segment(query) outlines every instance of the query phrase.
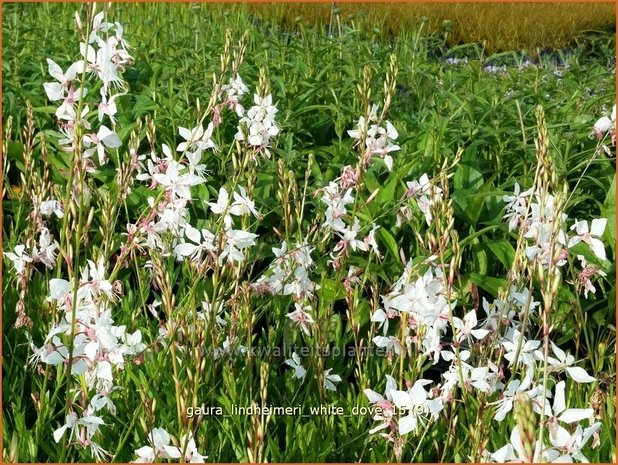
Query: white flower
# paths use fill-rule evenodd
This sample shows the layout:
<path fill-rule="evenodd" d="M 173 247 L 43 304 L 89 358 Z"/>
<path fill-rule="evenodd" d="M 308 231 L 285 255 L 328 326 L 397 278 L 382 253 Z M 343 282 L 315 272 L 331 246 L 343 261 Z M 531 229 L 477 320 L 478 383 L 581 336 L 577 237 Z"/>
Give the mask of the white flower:
<path fill-rule="evenodd" d="M 345 230 L 345 224 L 341 217 L 347 213 L 346 205 L 354 202 L 351 188 L 342 193 L 338 184 L 331 181 L 328 186 L 324 188 L 324 194 L 321 198 L 321 201 L 327 205 L 326 216 L 326 220 L 323 226 L 327 226 L 336 231 L 341 231 Z"/>
<path fill-rule="evenodd" d="M 583 368 L 579 367 L 568 367 L 565 369 L 569 377 L 578 383 L 591 383 L 596 381 L 596 379 L 588 374 Z"/>
<path fill-rule="evenodd" d="M 397 384 L 394 378 L 390 375 L 386 375 L 386 386 L 384 396 L 381 395 L 370 389 L 365 389 L 364 393 L 369 400 L 371 405 L 377 407 L 376 414 L 372 417 L 376 421 L 380 421 L 381 423 L 369 431 L 370 435 L 374 433 L 390 426 L 394 411 L 394 405 L 392 395 L 397 388 Z"/>
<path fill-rule="evenodd" d="M 49 365 L 57 365 L 68 360 L 68 349 L 56 335 L 61 333 L 65 333 L 70 329 L 70 325 L 60 325 L 51 329 L 47 337 L 43 346 L 38 349 L 32 342 L 31 345 L 33 352 L 29 360 L 33 365 L 39 361 Z"/>
<path fill-rule="evenodd" d="M 313 282 L 309 277 L 307 269 L 303 266 L 297 266 L 293 273 L 293 279 L 286 282 L 283 288 L 283 295 L 294 295 L 296 298 L 311 297 L 316 290 L 320 289 L 320 285 Z"/>
<path fill-rule="evenodd" d="M 377 347 L 383 348 L 388 351 L 393 350 L 397 354 L 401 354 L 401 344 L 398 338 L 391 336 L 375 336 L 372 340 Z"/>
<path fill-rule="evenodd" d="M 42 262 L 45 266 L 49 268 L 53 268 L 55 264 L 56 258 L 56 253 L 57 245 L 53 241 L 49 231 L 47 228 L 42 228 L 39 240 L 39 249 L 35 248 L 33 255 L 36 259 Z"/>
<path fill-rule="evenodd" d="M 246 258 L 242 250 L 248 247 L 255 245 L 255 240 L 259 235 L 242 230 L 238 230 L 228 229 L 225 234 L 226 242 L 222 252 L 219 256 L 218 261 L 221 265 L 226 257 L 228 262 L 241 262 Z"/>
<path fill-rule="evenodd" d="M 378 328 L 380 328 L 383 330 L 383 334 L 386 334 L 388 332 L 389 322 L 389 318 L 388 314 L 384 309 L 378 308 L 375 312 L 371 314 L 370 321 L 378 324 Z M 381 296 L 383 303 L 388 298 Z M 396 314 L 392 311 L 391 314 L 393 316 Z"/>
<path fill-rule="evenodd" d="M 184 451 L 184 458 L 187 462 L 192 463 L 204 463 L 204 460 L 209 457 L 201 455 L 197 450 L 197 447 L 191 431 L 189 432 L 188 435 L 184 435 L 181 437 L 180 444 L 181 445 L 180 450 Z"/>
<path fill-rule="evenodd" d="M 392 308 L 400 312 L 408 313 L 413 312 L 417 313 L 434 314 L 435 307 L 428 290 L 427 287 L 429 283 L 426 279 L 420 278 L 412 282 L 406 284 L 402 293 L 399 293 L 390 300 L 390 304 Z"/>
<path fill-rule="evenodd" d="M 248 87 L 245 85 L 240 75 L 236 74 L 236 76 L 234 79 L 230 78 L 229 83 L 222 86 L 222 90 L 227 92 L 228 97 L 233 96 L 241 96 L 249 91 Z"/>
<path fill-rule="evenodd" d="M 360 140 L 361 138 L 361 134 L 367 130 L 369 121 L 375 121 L 377 118 L 377 105 L 373 104 L 370 113 L 367 121 L 364 116 L 360 116 L 356 126 L 357 129 L 347 131 L 349 136 L 355 139 Z"/>
<path fill-rule="evenodd" d="M 250 90 L 248 88 L 244 83 L 238 73 L 234 79 L 230 78 L 229 84 L 222 85 L 222 91 L 227 92 L 227 99 L 232 107 L 236 112 L 239 117 L 243 117 L 244 113 L 244 108 L 239 102 L 239 98 Z"/>
<path fill-rule="evenodd" d="M 416 431 L 420 419 L 427 414 L 435 415 L 442 409 L 442 405 L 440 401 L 433 399 L 428 399 L 428 395 L 423 386 L 431 383 L 431 381 L 423 379 L 418 379 L 408 391 L 402 391 L 396 390 L 392 391 L 392 396 L 394 404 L 400 409 L 407 411 L 407 415 L 399 419 L 398 428 L 400 436 Z"/>
<path fill-rule="evenodd" d="M 537 340 L 527 340 L 523 334 L 516 329 L 509 329 L 505 339 L 501 342 L 506 352 L 504 356 L 507 361 L 509 361 L 509 366 L 512 366 L 515 361 L 515 357 L 519 347 L 518 361 L 517 359 L 518 364 L 531 365 L 534 361 L 534 354 L 541 344 L 541 342 Z"/>
<path fill-rule="evenodd" d="M 227 208 L 229 204 L 229 196 L 225 187 L 220 187 L 218 198 L 216 203 L 210 202 L 208 204 L 210 207 L 212 212 L 216 214 L 223 214 Z"/>
<path fill-rule="evenodd" d="M 601 117 L 594 125 L 594 131 L 598 138 L 600 139 L 604 133 L 610 133 L 614 142 L 615 142 L 615 133 L 616 111 L 616 105 L 614 105 L 612 111 L 611 115 L 609 118 L 606 116 Z"/>
<path fill-rule="evenodd" d="M 400 146 L 393 143 L 398 137 L 398 133 L 394 127 L 390 122 L 386 121 L 386 128 L 378 127 L 377 125 L 373 125 L 369 130 L 367 134 L 366 145 L 371 152 L 371 153 L 383 158 L 388 171 L 392 171 L 393 163 L 392 157 L 388 154 L 391 152 L 400 150 Z"/>
<path fill-rule="evenodd" d="M 588 264 L 584 256 L 578 254 L 577 258 L 580 260 L 582 269 L 581 273 L 577 276 L 577 283 L 578 289 L 581 289 L 583 286 L 585 298 L 587 298 L 589 292 L 595 293 L 596 289 L 592 282 L 590 278 L 596 275 L 603 277 L 607 276 L 605 272 L 600 269 L 596 266 Z"/>
<path fill-rule="evenodd" d="M 153 175 L 154 180 L 158 183 L 166 187 L 166 191 L 170 192 L 170 194 L 177 198 L 187 200 L 191 200 L 190 187 L 202 183 L 204 179 L 191 173 L 180 174 L 186 168 L 174 160 L 170 160 L 167 167 L 165 174 L 159 173 Z"/>
<path fill-rule="evenodd" d="M 57 444 L 64 435 L 67 430 L 70 430 L 69 437 L 69 443 L 72 439 L 72 438 L 76 433 L 75 428 L 77 424 L 77 416 L 75 413 L 71 413 L 65 417 L 65 424 L 53 432 L 53 438 Z"/>
<path fill-rule="evenodd" d="M 164 428 L 154 428 L 149 434 L 148 438 L 152 446 L 145 446 L 135 451 L 135 452 L 138 457 L 133 463 L 153 463 L 157 458 L 164 459 L 176 459 L 180 458 L 182 454 L 179 448 L 174 446 L 169 445 L 171 441 L 169 434 Z"/>
<path fill-rule="evenodd" d="M 295 369 L 294 370 L 294 374 L 295 378 L 299 379 L 303 379 L 306 375 L 306 369 L 302 366 L 300 362 L 300 358 L 296 352 L 292 352 L 292 358 L 285 360 L 285 364 Z"/>
<path fill-rule="evenodd" d="M 96 264 L 91 260 L 87 260 L 88 266 L 82 269 L 81 279 L 81 283 L 78 295 L 83 298 L 92 298 L 97 297 L 102 294 L 105 294 L 111 301 L 115 297 L 112 284 L 107 280 L 105 278 L 105 264 L 104 259 L 101 255 Z"/>
<path fill-rule="evenodd" d="M 363 251 L 367 251 L 368 247 L 366 242 L 356 239 L 357 234 L 360 230 L 360 224 L 358 218 L 354 218 L 354 223 L 350 229 L 345 225 L 340 229 L 336 230 L 337 234 L 341 236 L 341 241 L 334 247 L 334 252 L 343 251 L 345 252 L 349 246 L 355 251 L 358 249 Z"/>
<path fill-rule="evenodd" d="M 99 458 L 107 454 L 97 443 L 92 441 L 93 436 L 98 432 L 100 426 L 105 425 L 104 421 L 100 417 L 92 415 L 87 415 L 78 419 L 76 413 L 72 413 L 66 416 L 66 424 L 55 430 L 53 436 L 56 443 L 58 443 L 68 429 L 69 431 L 69 443 L 75 438 L 79 440 L 82 445 L 90 447 L 94 455 Z M 79 427 L 83 427 L 80 434 Z"/>
<path fill-rule="evenodd" d="M 86 134 L 84 137 L 84 143 L 87 148 L 94 144 L 94 146 L 85 150 L 83 154 L 83 158 L 89 158 L 96 152 L 98 155 L 100 165 L 103 165 L 107 159 L 105 152 L 105 148 L 117 148 L 122 145 L 121 141 L 117 134 L 112 131 L 104 125 L 102 125 L 96 134 Z"/>
<path fill-rule="evenodd" d="M 324 379 L 324 386 L 327 390 L 336 391 L 336 387 L 335 383 L 341 382 L 342 380 L 340 376 L 336 374 L 331 374 L 329 373 L 333 370 L 332 369 L 328 369 L 323 372 Z"/>
<path fill-rule="evenodd" d="M 80 44 L 80 50 L 82 55 L 86 60 L 87 70 L 98 77 L 102 82 L 105 93 L 112 84 L 123 88 L 126 86 L 118 74 L 118 67 L 111 58 L 115 53 L 115 41 L 110 39 L 106 42 L 100 41 L 96 44 L 100 47 L 97 51 L 90 45 L 83 43 Z"/>
<path fill-rule="evenodd" d="M 202 151 L 209 149 L 215 149 L 216 145 L 212 140 L 212 134 L 215 126 L 210 122 L 205 132 L 201 124 L 190 130 L 183 127 L 179 127 L 179 135 L 184 138 L 186 142 L 181 142 L 177 147 L 177 152 L 184 152 L 188 150 L 197 150 L 200 155 Z"/>
<path fill-rule="evenodd" d="M 202 156 L 201 150 L 198 150 L 194 152 L 186 151 L 185 155 L 189 163 L 188 168 L 189 166 L 189 174 L 195 174 L 198 176 L 203 177 L 206 172 L 206 165 L 200 163 Z"/>
<path fill-rule="evenodd" d="M 378 258 L 383 258 L 382 257 L 379 251 L 378 245 L 375 238 L 375 233 L 376 231 L 380 226 L 373 224 L 372 223 L 372 228 L 368 235 L 364 238 L 364 242 L 366 246 L 370 247 L 371 249 L 375 254 Z"/>
<path fill-rule="evenodd" d="M 511 410 L 512 410 L 514 402 L 514 398 L 518 395 L 525 392 L 530 392 L 529 389 L 532 385 L 534 377 L 534 367 L 532 364 L 527 367 L 525 378 L 521 381 L 517 379 L 510 381 L 504 391 L 501 399 L 496 402 L 499 407 L 496 412 L 494 418 L 498 422 L 502 421 Z"/>
<path fill-rule="evenodd" d="M 303 306 L 296 302 L 295 305 L 295 310 L 286 316 L 293 322 L 299 325 L 302 330 L 305 334 L 310 335 L 309 325 L 313 325 L 315 323 L 312 317 L 309 312 L 312 307 L 308 306 L 303 307 Z"/>
<path fill-rule="evenodd" d="M 140 232 L 147 234 L 147 247 L 158 247 L 162 252 L 167 253 L 167 249 L 161 237 L 162 234 L 169 231 L 175 237 L 179 236 L 180 232 L 180 228 L 184 227 L 187 223 L 186 218 L 188 212 L 187 206 L 187 200 L 183 198 L 176 198 L 165 205 L 164 209 L 157 212 L 157 221 L 148 223 L 140 228 Z"/>
<path fill-rule="evenodd" d="M 55 101 L 64 99 L 65 93 L 69 88 L 71 84 L 83 71 L 84 63 L 82 59 L 74 63 L 67 69 L 66 73 L 63 73 L 59 65 L 50 59 L 47 59 L 48 67 L 48 71 L 51 76 L 55 78 L 58 82 L 48 83 L 43 84 L 46 93 L 50 101 Z"/>
<path fill-rule="evenodd" d="M 348 130 L 349 136 L 359 141 L 364 133 L 365 135 L 365 146 L 369 155 L 373 154 L 383 158 L 388 171 L 392 171 L 393 161 L 389 153 L 400 149 L 400 147 L 393 142 L 398 138 L 398 133 L 394 126 L 388 121 L 386 121 L 386 127 L 381 127 L 376 124 L 371 125 L 368 129 L 367 121 L 364 116 L 361 116 L 354 130 Z M 376 121 L 377 106 L 373 105 L 368 121 Z M 369 163 L 369 159 L 365 157 L 365 162 Z"/>
<path fill-rule="evenodd" d="M 510 435 L 510 443 L 506 445 L 490 455 L 491 459 L 495 462 L 499 463 L 514 462 L 525 462 L 530 463 L 534 462 L 535 457 L 529 457 L 524 448 L 519 427 L 520 426 L 515 426 Z"/>
<path fill-rule="evenodd" d="M 261 123 L 266 126 L 275 126 L 275 115 L 278 111 L 276 107 L 272 102 L 272 95 L 267 95 L 263 97 L 256 94 L 254 96 L 254 106 L 250 108 L 247 114 L 248 119 L 254 124 Z"/>
<path fill-rule="evenodd" d="M 458 330 L 456 334 L 456 338 L 457 342 L 461 342 L 463 340 L 467 338 L 471 335 L 475 338 L 479 340 L 483 339 L 489 332 L 489 330 L 483 329 L 474 329 L 477 325 L 477 319 L 475 310 L 472 310 L 464 316 L 463 321 L 457 317 L 453 317 L 454 327 Z"/>
<path fill-rule="evenodd" d="M 596 379 L 588 374 L 583 368 L 570 366 L 575 362 L 574 357 L 561 349 L 551 341 L 552 351 L 556 358 L 548 356 L 547 361 L 555 370 L 565 370 L 567 374 L 571 378 L 578 383 L 590 383 L 596 381 Z M 535 355 L 538 360 L 543 360 L 543 354 L 540 350 L 536 350 Z"/>
<path fill-rule="evenodd" d="M 588 459 L 582 454 L 582 450 L 595 433 L 601 428 L 601 422 L 597 422 L 584 429 L 579 425 L 576 426 L 575 432 L 571 434 L 564 428 L 558 425 L 555 430 L 550 436 L 550 442 L 557 450 L 561 456 L 556 458 L 553 462 L 573 462 L 574 459 L 584 463 L 588 463 Z"/>
<path fill-rule="evenodd" d="M 272 96 L 267 94 L 264 98 L 255 93 L 254 98 L 255 105 L 248 110 L 247 115 L 240 120 L 240 125 L 237 133 L 235 139 L 241 141 L 247 140 L 250 145 L 264 151 L 265 155 L 269 156 L 270 139 L 279 134 L 279 128 L 276 124 L 275 119 L 275 115 L 278 110 L 272 103 Z"/>
<path fill-rule="evenodd" d="M 523 192 L 521 192 L 520 186 L 516 181 L 514 188 L 514 195 L 504 195 L 503 200 L 506 204 L 506 214 L 504 218 L 509 220 L 509 232 L 515 229 L 525 215 L 526 211 L 526 204 L 528 197 L 533 193 L 533 187 Z"/>
<path fill-rule="evenodd" d="M 421 195 L 430 193 L 431 187 L 432 189 L 432 184 L 427 174 L 425 173 L 420 177 L 418 181 L 414 180 L 410 182 L 406 182 L 407 189 L 406 196 L 409 197 L 420 197 Z"/>
<path fill-rule="evenodd" d="M 100 410 L 106 407 L 112 415 L 116 415 L 116 406 L 109 397 L 112 391 L 116 390 L 118 388 L 115 388 L 105 395 L 98 393 L 94 395 L 90 401 L 88 409 L 89 412 L 95 412 Z"/>
<path fill-rule="evenodd" d="M 464 382 L 466 386 L 472 386 L 481 391 L 482 392 L 489 392 L 493 389 L 489 381 L 491 380 L 491 376 L 489 372 L 489 367 L 478 367 L 474 368 L 464 365 L 463 374 Z"/>
<path fill-rule="evenodd" d="M 108 32 L 112 24 L 107 22 L 103 22 L 105 12 L 103 10 L 94 16 L 93 20 L 92 27 L 89 37 L 89 44 L 100 40 L 99 33 L 104 32 Z"/>
<path fill-rule="evenodd" d="M 243 186 L 239 186 L 239 193 L 234 191 L 234 201 L 230 207 L 229 211 L 232 215 L 239 216 L 251 214 L 257 218 L 260 218 L 261 216 L 255 208 L 254 202 L 248 198 L 246 190 Z"/>
<path fill-rule="evenodd" d="M 115 102 L 116 98 L 117 98 L 123 94 L 115 94 L 107 98 L 107 94 L 103 88 L 100 89 L 101 98 L 101 102 L 98 106 L 98 119 L 100 123 L 103 119 L 104 115 L 107 115 L 112 123 L 113 125 L 116 121 L 114 117 L 117 112 L 117 106 Z"/>
<path fill-rule="evenodd" d="M 71 287 L 70 283 L 66 280 L 62 279 L 50 279 L 49 284 L 49 289 L 50 295 L 45 299 L 49 302 L 57 301 L 61 306 L 66 299 L 70 298 Z"/>
<path fill-rule="evenodd" d="M 4 255 L 12 262 L 14 267 L 17 274 L 21 274 L 25 269 L 27 263 L 31 263 L 33 261 L 32 258 L 25 253 L 25 245 L 20 245 L 15 246 L 14 252 L 4 252 Z"/>
<path fill-rule="evenodd" d="M 607 222 L 607 218 L 593 219 L 589 230 L 588 221 L 577 221 L 571 228 L 571 230 L 575 230 L 577 234 L 569 239 L 568 246 L 570 248 L 582 241 L 588 244 L 596 256 L 599 260 L 606 261 L 606 255 L 604 246 L 600 239 L 604 232 Z"/>
<path fill-rule="evenodd" d="M 54 214 L 59 218 L 63 218 L 64 214 L 62 206 L 58 200 L 53 199 L 41 202 L 39 206 L 39 211 L 42 216 L 50 216 Z"/>
<path fill-rule="evenodd" d="M 271 264 L 268 272 L 259 278 L 257 282 L 252 287 L 257 290 L 266 291 L 273 294 L 294 295 L 297 300 L 301 300 L 306 297 L 311 297 L 314 291 L 320 288 L 320 286 L 312 282 L 309 276 L 308 270 L 313 264 L 313 260 L 311 257 L 312 248 L 305 243 L 300 244 L 298 243 L 288 253 L 287 244 L 284 240 L 280 248 L 273 247 L 272 250 L 276 258 Z"/>
<path fill-rule="evenodd" d="M 427 174 L 423 174 L 418 181 L 407 182 L 408 189 L 406 193 L 406 197 L 415 197 L 418 207 L 425 216 L 428 225 L 430 225 L 433 219 L 433 215 L 431 210 L 432 206 L 442 198 L 442 189 L 432 183 L 428 178 Z"/>
<path fill-rule="evenodd" d="M 224 224 L 226 228 L 231 228 L 232 220 L 229 211 L 229 195 L 226 189 L 222 186 L 219 190 L 218 198 L 216 202 L 209 202 L 208 204 L 212 212 L 219 215 L 225 214 L 224 219 Z"/>
<path fill-rule="evenodd" d="M 583 421 L 581 420 L 592 418 L 594 414 L 594 410 L 591 408 L 584 409 L 580 408 L 574 408 L 566 409 L 565 394 L 565 381 L 561 381 L 556 384 L 552 412 L 550 419 L 550 433 L 552 429 L 551 424 L 553 418 L 557 418 L 557 420 L 567 423 L 573 423 Z"/>
<path fill-rule="evenodd" d="M 214 234 L 206 229 L 200 231 L 188 224 L 186 224 L 184 228 L 184 232 L 186 236 L 191 242 L 181 242 L 175 247 L 173 252 L 177 259 L 181 259 L 188 256 L 192 258 L 193 261 L 197 261 L 202 253 L 203 251 L 214 252 L 215 250 L 214 242 L 215 238 Z"/>

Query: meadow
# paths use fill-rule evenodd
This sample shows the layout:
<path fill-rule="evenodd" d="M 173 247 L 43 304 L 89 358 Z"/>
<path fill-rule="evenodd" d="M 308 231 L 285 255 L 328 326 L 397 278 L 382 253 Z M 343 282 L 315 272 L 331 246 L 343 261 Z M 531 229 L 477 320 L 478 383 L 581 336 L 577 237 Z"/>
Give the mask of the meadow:
<path fill-rule="evenodd" d="M 588 32 L 572 40 L 521 47 L 516 39 L 491 45 L 467 36 L 454 42 L 451 35 L 422 17 L 384 34 L 385 25 L 369 14 L 360 22 L 347 4 L 320 23 L 303 10 L 290 22 L 280 20 L 280 5 L 259 14 L 257 7 L 196 4 L 32 4 L 4 3 L 2 25 L 2 247 L 2 454 L 5 462 L 569 462 L 616 462 L 615 205 L 615 35 L 605 19 L 596 24 L 573 6 Z"/>
<path fill-rule="evenodd" d="M 450 3 L 446 4 L 432 3 L 274 3 L 267 7 L 249 3 L 250 12 L 257 17 L 291 28 L 298 22 L 318 27 L 323 26 L 337 30 L 344 25 L 350 25 L 355 29 L 376 34 L 383 38 L 403 35 L 416 29 L 423 22 L 425 30 L 431 34 L 442 35 L 448 46 L 453 47 L 464 44 L 477 43 L 489 54 L 517 50 L 526 50 L 534 56 L 542 50 L 564 48 L 585 37 L 589 40 L 591 33 L 615 29 L 615 5 L 611 3 L 575 3 L 566 8 L 561 3 L 496 2 L 489 5 L 481 3 Z"/>

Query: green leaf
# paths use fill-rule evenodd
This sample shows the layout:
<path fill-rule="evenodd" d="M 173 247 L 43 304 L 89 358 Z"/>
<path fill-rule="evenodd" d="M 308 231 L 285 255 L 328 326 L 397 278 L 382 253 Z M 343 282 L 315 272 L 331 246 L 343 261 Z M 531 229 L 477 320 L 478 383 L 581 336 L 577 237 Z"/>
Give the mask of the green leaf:
<path fill-rule="evenodd" d="M 612 250 L 612 255 L 615 256 L 616 230 L 616 178 L 614 174 L 611 186 L 607 194 L 605 201 L 601 210 L 601 213 L 603 217 L 607 218 L 608 222 L 604 235 L 606 239 L 605 243 L 609 243 Z"/>
<path fill-rule="evenodd" d="M 479 189 L 484 184 L 483 176 L 480 170 L 478 152 L 474 149 L 468 148 L 463 151 L 462 158 L 457 167 L 454 178 L 454 184 L 455 190 L 474 189 Z"/>
<path fill-rule="evenodd" d="M 382 227 L 377 230 L 377 233 L 381 240 L 387 248 L 392 257 L 400 264 L 400 258 L 396 241 L 392 235 L 389 231 Z"/>
<path fill-rule="evenodd" d="M 398 185 L 398 181 L 397 176 L 392 175 L 388 182 L 381 191 L 377 194 L 376 200 L 380 205 L 384 205 L 394 201 L 395 197 L 395 192 Z"/>
<path fill-rule="evenodd" d="M 494 297 L 498 297 L 499 289 L 503 289 L 506 288 L 507 280 L 503 278 L 497 278 L 493 277 L 485 276 L 475 273 L 469 273 L 468 279 L 478 286 L 486 291 L 491 293 Z"/>
<path fill-rule="evenodd" d="M 323 278 L 321 282 L 321 287 L 319 291 L 322 299 L 326 302 L 330 302 L 334 301 L 343 296 L 343 291 L 341 283 L 339 283 L 332 279 Z"/>
<path fill-rule="evenodd" d="M 512 245 L 508 240 L 498 240 L 485 244 L 488 249 L 493 253 L 504 266 L 504 267 L 509 270 L 514 261 L 515 254 L 515 250 Z"/>

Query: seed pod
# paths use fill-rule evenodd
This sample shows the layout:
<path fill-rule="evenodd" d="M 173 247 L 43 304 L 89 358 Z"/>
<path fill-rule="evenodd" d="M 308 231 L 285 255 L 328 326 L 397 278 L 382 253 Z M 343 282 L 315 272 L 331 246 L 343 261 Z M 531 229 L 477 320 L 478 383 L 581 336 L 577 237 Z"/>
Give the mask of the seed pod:
<path fill-rule="evenodd" d="M 532 408 L 532 403 L 529 397 L 526 393 L 520 393 L 515 398 L 514 413 L 516 422 L 516 426 L 519 430 L 525 455 L 523 458 L 525 462 L 533 462 L 536 442 L 536 434 L 537 424 L 536 415 Z"/>

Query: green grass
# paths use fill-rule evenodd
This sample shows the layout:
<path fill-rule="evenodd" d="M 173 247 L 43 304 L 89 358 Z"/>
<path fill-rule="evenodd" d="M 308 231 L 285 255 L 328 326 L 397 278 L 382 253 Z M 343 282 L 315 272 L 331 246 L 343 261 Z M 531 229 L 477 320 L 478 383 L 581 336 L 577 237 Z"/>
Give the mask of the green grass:
<path fill-rule="evenodd" d="M 603 240 L 609 260 L 599 264 L 608 275 L 594 283 L 598 291 L 585 300 L 568 281 L 576 277 L 577 263 L 569 262 L 551 306 L 552 341 L 575 356 L 598 383 L 577 385 L 567 376 L 567 406 L 585 408 L 595 403 L 595 417 L 602 423 L 599 447 L 583 449 L 590 462 L 615 462 L 615 149 L 606 154 L 591 135 L 593 125 L 615 103 L 615 36 L 599 32 L 560 52 L 540 54 L 534 66 L 523 66 L 527 58 L 515 50 L 489 55 L 476 40 L 450 47 L 449 37 L 416 27 L 384 37 L 345 19 L 332 36 L 305 21 L 279 27 L 242 6 L 152 4 L 113 4 L 107 11 L 108 20 L 122 22 L 135 62 L 123 73 L 130 90 L 118 100 L 121 147 L 111 158 L 111 162 L 85 181 L 92 195 L 93 218 L 78 266 L 102 253 L 112 269 L 129 223 L 134 223 L 147 206 L 147 197 L 159 194 L 136 182 L 125 202 L 117 201 L 116 174 L 128 155 L 131 133 L 135 131 L 140 154 L 149 152 L 147 118 L 156 126 L 156 149 L 179 144 L 178 127 L 194 127 L 211 95 L 213 74 L 218 74 L 227 28 L 236 42 L 247 31 L 247 49 L 239 72 L 253 94 L 263 68 L 278 110 L 277 121 L 281 129 L 273 155 L 254 170 L 242 171 L 230 161 L 237 120 L 228 113 L 212 137 L 222 151 L 205 153 L 208 183 L 192 188 L 191 225 L 212 228 L 216 224 L 204 201 L 215 202 L 220 185 L 231 186 L 234 175 L 253 186 L 252 196 L 264 219 L 242 225 L 261 236 L 237 275 L 225 268 L 220 282 L 166 256 L 137 256 L 116 274 L 125 294 L 113 308 L 114 324 L 141 330 L 148 349 L 138 364 L 132 359 L 114 375 L 116 415 L 107 414 L 99 441 L 119 461 L 132 461 L 153 427 L 163 427 L 177 438 L 195 426 L 199 451 L 215 462 L 247 461 L 263 426 L 262 459 L 271 462 L 381 462 L 396 459 L 392 445 L 367 431 L 376 425 L 367 415 L 280 416 L 261 426 L 257 417 L 230 416 L 187 419 L 179 404 L 230 407 L 262 403 L 278 406 L 341 406 L 347 415 L 356 406 L 367 406 L 365 387 L 383 394 L 385 373 L 410 380 L 441 377 L 429 361 L 407 356 L 364 358 L 359 374 L 354 357 L 302 357 L 310 373 L 301 385 L 274 351 L 276 347 L 349 348 L 362 341 L 366 348 L 378 332 L 368 319 L 405 268 L 402 256 L 416 264 L 431 255 L 428 238 L 444 230 L 441 218 L 428 227 L 420 213 L 397 227 L 397 213 L 408 182 L 426 173 L 438 183 L 444 162 L 461 156 L 448 181 L 454 232 L 440 258 L 460 257 L 453 290 L 457 293 L 456 317 L 476 308 L 483 315 L 478 303 L 504 295 L 518 236 L 507 231 L 502 196 L 513 192 L 515 181 L 526 188 L 533 185 L 536 166 L 537 106 L 544 108 L 552 168 L 569 193 L 565 210 L 571 219 L 608 218 Z M 46 99 L 42 83 L 50 81 L 45 58 L 52 58 L 64 69 L 77 58 L 79 37 L 74 27 L 74 9 L 86 13 L 82 4 L 3 4 L 2 113 L 4 124 L 12 117 L 13 129 L 8 139 L 3 184 L 3 251 L 9 251 L 32 235 L 30 181 L 47 166 L 55 198 L 64 198 L 72 155 L 59 151 L 53 115 L 56 107 Z M 14 328 L 19 285 L 9 259 L 3 261 L 3 459 L 7 461 L 93 461 L 88 450 L 54 443 L 51 432 L 64 424 L 67 380 L 62 365 L 40 372 L 26 361 L 30 353 L 27 331 Z M 343 166 L 357 163 L 358 154 L 348 133 L 365 109 L 359 93 L 365 72 L 373 103 L 383 102 L 391 54 L 397 58 L 397 81 L 387 118 L 399 131 L 392 173 L 377 161 L 364 174 L 356 209 L 364 227 L 374 221 L 381 226 L 376 235 L 382 258 L 354 252 L 339 273 L 328 264 L 336 239 L 323 240 L 324 205 L 314 192 L 338 177 Z M 456 462 L 479 458 L 479 445 L 492 453 L 505 444 L 517 420 L 511 415 L 498 424 L 487 402 L 497 399 L 460 390 L 425 434 L 403 437 L 401 461 Z M 307 237 L 315 240 L 313 279 L 322 286 L 314 303 L 319 337 L 305 338 L 284 316 L 294 308 L 290 297 L 247 296 L 244 286 L 266 270 L 283 238 L 292 244 Z M 34 322 L 30 337 L 40 347 L 57 311 L 46 302 L 49 278 L 68 275 L 65 262 L 57 271 L 38 270 L 28 284 L 25 310 Z M 166 320 L 179 322 L 184 332 L 176 355 L 157 341 L 159 326 L 146 307 L 166 295 L 166 285 L 152 286 L 147 260 L 154 260 L 176 301 Z M 192 329 L 192 314 L 204 294 L 225 300 L 228 325 L 216 335 Z M 271 350 L 271 354 L 215 359 L 207 355 L 201 366 L 197 349 L 221 343 L 228 336 L 238 344 Z M 32 102 L 35 131 L 34 170 L 28 170 L 23 128 L 27 120 L 27 102 Z M 336 392 L 326 392 L 313 376 L 328 367 L 343 378 Z M 361 271 L 361 284 L 349 295 L 342 282 L 351 264 Z M 542 339 L 542 314 L 532 317 L 526 337 Z M 74 243 L 78 224 L 83 227 L 88 211 L 71 216 Z M 52 220 L 50 229 L 59 242 L 65 234 L 61 220 Z M 536 301 L 543 301 L 538 275 L 533 275 Z M 49 164 L 43 161 L 40 135 L 45 135 Z M 292 219 L 301 199 L 305 202 L 304 217 Z M 451 65 L 445 60 L 467 57 L 467 64 Z M 116 205 L 113 217 L 106 216 L 106 201 Z M 505 66 L 505 72 L 487 72 L 488 65 Z M 177 354 L 182 366 L 171 367 Z"/>

